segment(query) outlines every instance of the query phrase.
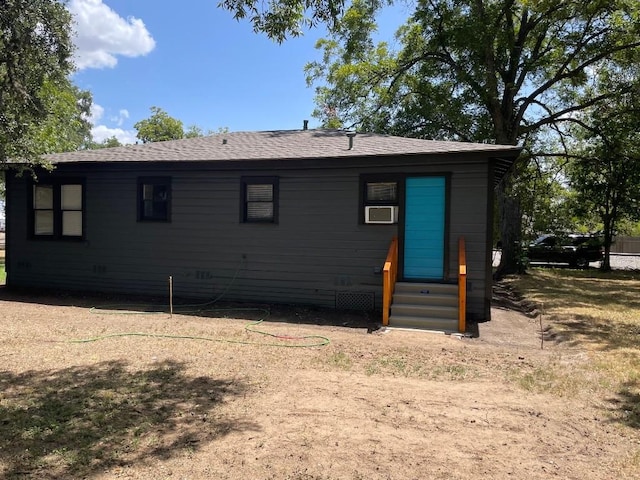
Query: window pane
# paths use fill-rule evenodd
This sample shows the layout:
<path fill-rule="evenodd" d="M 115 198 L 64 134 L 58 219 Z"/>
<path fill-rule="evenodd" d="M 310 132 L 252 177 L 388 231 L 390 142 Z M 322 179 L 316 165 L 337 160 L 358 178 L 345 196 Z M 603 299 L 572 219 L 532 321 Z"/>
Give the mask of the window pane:
<path fill-rule="evenodd" d="M 168 197 L 168 186 L 166 185 L 154 185 L 153 188 L 153 200 L 156 202 L 163 202 L 167 201 Z"/>
<path fill-rule="evenodd" d="M 35 235 L 53 235 L 54 231 L 54 216 L 53 211 L 47 210 L 36 210 L 34 220 L 34 231 Z"/>
<path fill-rule="evenodd" d="M 269 220 L 273 219 L 273 203 L 269 202 L 247 202 L 247 220 Z"/>
<path fill-rule="evenodd" d="M 82 211 L 64 211 L 62 214 L 62 236 L 82 236 Z"/>
<path fill-rule="evenodd" d="M 167 202 L 164 202 L 160 201 L 158 202 L 153 202 L 153 218 L 160 219 L 167 219 L 168 217 L 168 207 Z"/>
<path fill-rule="evenodd" d="M 167 202 L 144 201 L 143 206 L 143 218 L 151 220 L 164 220 L 168 219 L 168 207 Z"/>
<path fill-rule="evenodd" d="M 61 206 L 62 210 L 82 210 L 82 185 L 61 185 Z"/>
<path fill-rule="evenodd" d="M 33 201 L 35 209 L 53 209 L 53 185 L 34 185 L 34 199 Z"/>
<path fill-rule="evenodd" d="M 148 218 L 152 218 L 154 210 L 153 211 L 154 203 L 150 201 L 145 200 L 143 204 L 144 213 L 144 217 Z"/>
<path fill-rule="evenodd" d="M 382 202 L 397 203 L 397 182 L 378 182 L 376 183 L 367 183 L 367 201 L 372 202 Z"/>
<path fill-rule="evenodd" d="M 169 187 L 163 184 L 143 184 L 143 200 L 165 201 L 168 199 L 168 195 Z"/>
<path fill-rule="evenodd" d="M 153 200 L 154 186 L 155 185 L 149 184 L 144 184 L 143 187 L 143 200 Z"/>
<path fill-rule="evenodd" d="M 273 184 L 247 184 L 247 199 L 246 197 L 247 202 L 269 202 L 273 201 Z"/>
<path fill-rule="evenodd" d="M 141 192 L 142 196 L 141 203 L 140 220 L 167 221 L 169 217 L 169 208 L 170 184 L 158 179 L 157 183 L 150 182 L 141 184 L 142 189 Z"/>

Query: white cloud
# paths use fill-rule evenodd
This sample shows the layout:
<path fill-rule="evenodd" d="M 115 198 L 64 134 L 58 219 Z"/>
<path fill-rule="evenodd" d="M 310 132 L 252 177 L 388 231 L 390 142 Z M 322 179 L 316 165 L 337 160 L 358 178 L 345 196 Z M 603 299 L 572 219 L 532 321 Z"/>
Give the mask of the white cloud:
<path fill-rule="evenodd" d="M 73 58 L 78 69 L 113 67 L 117 64 L 117 56 L 137 57 L 148 54 L 155 46 L 155 42 L 142 20 L 132 17 L 125 19 L 121 17 L 101 0 L 71 0 L 68 7 L 75 20 L 75 42 L 76 50 Z"/>
<path fill-rule="evenodd" d="M 97 125 L 92 128 L 92 133 L 94 141 L 98 143 L 115 136 L 121 144 L 135 144 L 138 140 L 136 136 L 136 132 L 131 130 L 125 130 L 121 128 L 111 128 L 104 125 Z"/>
<path fill-rule="evenodd" d="M 122 109 L 118 112 L 118 116 L 113 116 L 110 118 L 112 122 L 116 123 L 118 126 L 122 126 L 125 120 L 129 118 L 129 114 L 128 110 L 124 109 Z"/>
<path fill-rule="evenodd" d="M 99 121 L 100 121 L 104 114 L 104 108 L 98 104 L 94 103 L 92 103 L 89 116 L 87 120 L 93 125 L 94 125 Z"/>
<path fill-rule="evenodd" d="M 107 139 L 115 136 L 121 144 L 133 144 L 137 142 L 136 132 L 132 130 L 126 130 L 121 127 L 125 119 L 129 118 L 129 112 L 125 109 L 121 109 L 118 116 L 109 119 L 116 123 L 118 127 L 109 127 L 103 124 L 98 124 L 104 115 L 104 108 L 98 104 L 93 103 L 91 109 L 89 120 L 93 126 L 91 130 L 92 135 L 95 142 L 99 143 Z"/>

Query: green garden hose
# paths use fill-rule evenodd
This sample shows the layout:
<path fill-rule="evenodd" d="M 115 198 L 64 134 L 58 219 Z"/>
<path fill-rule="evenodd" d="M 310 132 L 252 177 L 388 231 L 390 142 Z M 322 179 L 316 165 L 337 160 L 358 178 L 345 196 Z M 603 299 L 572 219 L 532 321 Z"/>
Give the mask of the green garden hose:
<path fill-rule="evenodd" d="M 269 343 L 227 339 L 223 339 L 200 336 L 165 334 L 160 334 L 137 332 L 108 334 L 84 339 L 73 339 L 68 343 L 89 343 L 112 338 L 132 336 L 142 337 L 195 340 L 248 345 L 296 348 L 304 348 L 326 346 L 331 342 L 328 337 L 317 335 L 296 336 L 275 334 L 259 330 L 255 327 L 263 323 L 271 313 L 267 310 L 260 308 L 240 308 L 220 308 L 216 309 L 200 308 L 196 310 L 181 310 L 176 313 L 183 314 L 209 312 L 251 311 L 256 312 L 261 312 L 265 314 L 258 320 L 250 323 L 245 326 L 246 331 L 282 340 L 296 340 L 300 343 Z M 106 308 L 125 307 L 136 307 L 136 305 L 113 305 L 102 307 L 92 307 L 89 313 L 108 315 L 147 315 L 168 314 L 169 312 L 161 310 L 147 310 L 142 312 L 126 311 L 107 311 Z M 182 305 L 189 308 L 206 306 L 216 302 L 208 302 L 203 304 Z M 311 342 L 306 340 L 316 340 Z"/>
<path fill-rule="evenodd" d="M 205 312 L 254 311 L 262 312 L 263 316 L 258 320 L 246 325 L 244 330 L 280 340 L 296 340 L 300 343 L 266 343 L 227 339 L 220 339 L 200 336 L 142 333 L 116 333 L 84 339 L 70 340 L 70 343 L 86 343 L 119 337 L 133 336 L 159 338 L 186 339 L 248 345 L 300 348 L 327 346 L 331 340 L 325 336 L 315 335 L 295 336 L 274 334 L 252 328 L 263 323 L 270 314 L 268 310 L 261 308 L 250 308 L 246 307 L 234 308 L 209 308 L 220 300 L 228 291 L 235 281 L 244 263 L 244 257 L 237 268 L 231 280 L 220 294 L 212 300 L 202 303 L 181 305 L 169 312 L 165 310 L 154 310 L 154 307 L 147 309 L 148 305 L 122 304 L 106 305 L 102 307 L 92 307 L 89 313 L 108 315 L 148 315 L 177 313 L 178 314 L 195 314 Z M 120 307 L 128 308 L 123 311 L 115 311 L 111 310 Z M 141 311 L 132 311 L 131 308 L 144 307 Z M 317 341 L 311 342 L 306 342 L 313 339 Z"/>

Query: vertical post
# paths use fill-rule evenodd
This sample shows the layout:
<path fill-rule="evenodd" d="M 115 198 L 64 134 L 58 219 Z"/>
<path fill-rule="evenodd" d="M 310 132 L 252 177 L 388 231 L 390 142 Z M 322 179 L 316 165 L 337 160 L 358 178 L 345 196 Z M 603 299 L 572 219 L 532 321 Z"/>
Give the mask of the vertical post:
<path fill-rule="evenodd" d="M 391 243 L 383 269 L 383 316 L 382 323 L 385 327 L 389 322 L 389 315 L 391 302 L 394 291 L 397 278 L 398 246 L 397 236 L 394 236 Z"/>
<path fill-rule="evenodd" d="M 383 317 L 382 322 L 383 326 L 387 326 L 389 322 L 389 316 L 391 297 L 391 279 L 390 267 L 389 269 L 386 261 L 385 266 L 383 273 Z"/>
<path fill-rule="evenodd" d="M 466 289 L 467 285 L 466 278 L 467 273 L 465 239 L 461 236 L 459 240 L 458 258 L 459 262 L 458 285 L 459 288 L 458 293 L 458 329 L 459 333 L 464 333 L 466 330 Z"/>
<path fill-rule="evenodd" d="M 173 283 L 172 276 L 169 276 L 169 291 L 170 311 L 170 316 L 172 319 L 173 311 Z"/>

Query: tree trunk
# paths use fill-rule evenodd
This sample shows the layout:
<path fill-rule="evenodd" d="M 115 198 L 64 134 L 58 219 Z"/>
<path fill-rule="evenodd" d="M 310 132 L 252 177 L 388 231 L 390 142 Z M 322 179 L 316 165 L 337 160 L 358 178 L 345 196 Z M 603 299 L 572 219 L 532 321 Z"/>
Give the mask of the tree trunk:
<path fill-rule="evenodd" d="M 522 257 L 521 234 L 521 227 L 522 219 L 521 208 L 519 199 L 511 195 L 505 181 L 502 181 L 496 190 L 501 233 L 500 237 L 501 247 L 501 259 L 495 275 L 496 280 L 506 275 L 524 272 L 524 263 Z"/>
<path fill-rule="evenodd" d="M 605 215 L 603 220 L 603 236 L 604 256 L 603 260 L 601 264 L 601 270 L 607 272 L 611 271 L 610 255 L 610 251 L 613 240 L 613 223 L 612 219 L 610 215 Z"/>
<path fill-rule="evenodd" d="M 608 247 L 604 246 L 604 257 L 602 261 L 600 269 L 605 272 L 609 272 L 612 270 L 610 260 L 610 246 Z"/>

